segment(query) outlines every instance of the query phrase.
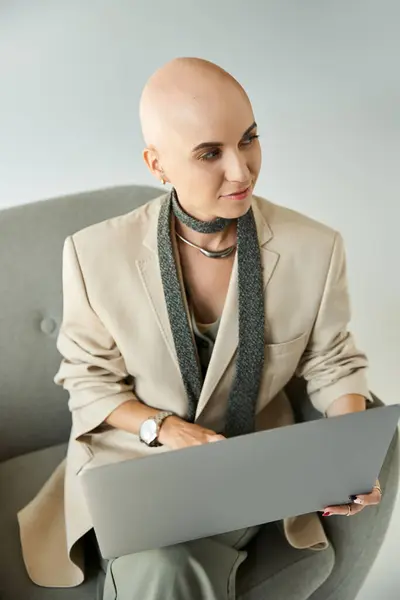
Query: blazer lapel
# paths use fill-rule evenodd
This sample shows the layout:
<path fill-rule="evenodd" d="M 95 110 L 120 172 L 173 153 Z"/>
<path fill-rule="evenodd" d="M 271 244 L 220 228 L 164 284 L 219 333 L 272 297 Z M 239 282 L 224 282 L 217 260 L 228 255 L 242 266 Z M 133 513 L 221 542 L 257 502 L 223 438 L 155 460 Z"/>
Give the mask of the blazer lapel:
<path fill-rule="evenodd" d="M 161 277 L 158 255 L 158 246 L 157 237 L 159 209 L 166 196 L 164 196 L 159 201 L 154 199 L 154 205 L 150 208 L 154 209 L 149 216 L 149 226 L 143 241 L 144 246 L 151 251 L 145 259 L 136 260 L 136 263 L 140 278 L 144 286 L 162 335 L 181 380 L 181 374 L 168 314 Z M 183 291 L 184 286 L 175 234 L 174 219 L 171 220 L 172 243 L 177 266 L 178 274 Z M 189 319 L 189 309 L 185 293 L 183 295 L 184 303 L 187 315 Z M 194 342 L 194 335 L 192 330 L 192 337 Z"/>
<path fill-rule="evenodd" d="M 238 266 L 236 253 L 225 303 L 217 336 L 197 407 L 196 420 L 202 412 L 227 368 L 238 346 Z M 258 207 L 254 198 L 252 205 L 260 246 L 261 263 L 264 277 L 264 293 L 280 256 L 275 252 L 264 247 L 272 237 L 271 229 Z"/>
<path fill-rule="evenodd" d="M 159 199 L 155 199 L 151 205 L 148 217 L 149 225 L 143 241 L 144 248 L 151 251 L 145 253 L 145 258 L 136 260 L 137 269 L 141 280 L 152 308 L 161 333 L 171 356 L 172 360 L 176 367 L 179 377 L 181 376 L 168 315 L 167 307 L 165 302 L 164 293 L 160 272 L 158 256 L 157 234 L 158 224 L 158 218 L 160 207 L 166 196 L 164 196 Z"/>

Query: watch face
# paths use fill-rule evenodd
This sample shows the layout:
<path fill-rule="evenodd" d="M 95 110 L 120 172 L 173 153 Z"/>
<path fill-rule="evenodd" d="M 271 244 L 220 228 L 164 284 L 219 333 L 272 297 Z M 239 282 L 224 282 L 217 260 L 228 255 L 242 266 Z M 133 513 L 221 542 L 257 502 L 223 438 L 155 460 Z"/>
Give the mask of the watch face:
<path fill-rule="evenodd" d="M 150 419 L 145 421 L 142 425 L 140 429 L 140 436 L 143 441 L 147 444 L 152 443 L 157 437 L 157 425 L 154 420 Z"/>

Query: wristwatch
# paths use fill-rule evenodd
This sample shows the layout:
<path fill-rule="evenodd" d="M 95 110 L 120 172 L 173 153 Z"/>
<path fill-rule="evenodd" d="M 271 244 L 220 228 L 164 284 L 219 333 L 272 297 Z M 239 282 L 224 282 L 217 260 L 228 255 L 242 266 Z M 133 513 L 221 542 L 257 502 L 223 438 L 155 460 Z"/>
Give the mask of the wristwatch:
<path fill-rule="evenodd" d="M 150 447 L 157 447 L 163 445 L 159 443 L 158 438 L 162 424 L 169 416 L 174 416 L 174 412 L 163 411 L 158 413 L 155 417 L 150 418 L 143 422 L 140 428 L 139 433 L 139 437 L 140 441 Z"/>

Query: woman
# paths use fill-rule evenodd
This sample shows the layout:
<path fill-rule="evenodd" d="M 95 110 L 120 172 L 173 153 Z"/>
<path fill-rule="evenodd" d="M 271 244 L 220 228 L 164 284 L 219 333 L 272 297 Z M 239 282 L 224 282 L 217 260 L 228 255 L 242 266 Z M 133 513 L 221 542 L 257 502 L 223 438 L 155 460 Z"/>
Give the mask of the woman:
<path fill-rule="evenodd" d="M 146 146 L 143 157 L 152 174 L 163 183 L 170 183 L 172 191 L 128 214 L 81 230 L 65 241 L 63 260 L 64 315 L 57 346 L 64 358 L 54 381 L 69 390 L 73 425 L 67 458 L 36 498 L 19 516 L 24 557 L 30 577 L 40 585 L 62 587 L 77 585 L 83 581 L 82 538 L 93 526 L 79 485 L 78 472 L 90 462 L 92 466 L 218 441 L 228 437 L 293 423 L 293 414 L 283 389 L 294 374 L 305 377 L 313 406 L 328 416 L 364 410 L 369 394 L 365 378 L 366 356 L 357 350 L 348 329 L 349 311 L 343 244 L 340 235 L 323 225 L 253 195 L 261 164 L 261 151 L 252 106 L 242 87 L 225 70 L 200 59 L 177 59 L 156 72 L 143 90 L 140 111 Z M 236 570 L 246 557 L 245 546 L 259 529 L 251 528 L 164 549 L 122 557 L 102 564 L 106 574 L 103 600 L 234 599 Z M 334 556 L 318 516 L 313 514 L 283 520 L 282 534 L 293 547 L 322 550 L 319 577 L 304 572 L 303 598 L 308 598 L 330 573 Z M 327 507 L 325 514 L 353 515 L 380 500 L 379 484 L 369 494 L 354 499 L 350 505 Z"/>

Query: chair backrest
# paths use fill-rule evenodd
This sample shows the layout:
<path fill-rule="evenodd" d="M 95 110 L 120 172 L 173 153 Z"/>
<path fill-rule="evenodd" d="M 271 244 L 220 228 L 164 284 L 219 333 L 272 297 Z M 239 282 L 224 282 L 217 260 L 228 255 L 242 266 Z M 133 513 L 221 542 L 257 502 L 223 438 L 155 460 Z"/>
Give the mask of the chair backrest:
<path fill-rule="evenodd" d="M 82 193 L 0 210 L 0 460 L 66 441 L 70 430 L 70 418 L 67 406 L 68 394 L 53 382 L 53 378 L 59 367 L 61 357 L 56 348 L 56 340 L 62 317 L 62 250 L 65 237 L 91 224 L 129 212 L 161 194 L 162 190 L 156 188 L 140 186 L 126 186 Z"/>

